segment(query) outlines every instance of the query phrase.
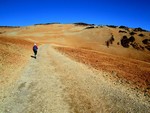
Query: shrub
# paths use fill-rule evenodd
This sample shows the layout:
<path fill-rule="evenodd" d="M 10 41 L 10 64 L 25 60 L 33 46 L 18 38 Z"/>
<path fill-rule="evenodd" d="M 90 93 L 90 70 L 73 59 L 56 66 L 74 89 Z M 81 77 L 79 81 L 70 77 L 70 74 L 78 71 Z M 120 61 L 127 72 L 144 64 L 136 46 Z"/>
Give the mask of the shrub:
<path fill-rule="evenodd" d="M 140 45 L 140 47 L 143 51 L 145 48 L 144 47 Z"/>
<path fill-rule="evenodd" d="M 112 41 L 114 41 L 115 40 L 113 34 L 110 39 Z"/>
<path fill-rule="evenodd" d="M 130 36 L 131 35 L 137 34 L 134 32 L 130 32 Z"/>
<path fill-rule="evenodd" d="M 123 36 L 123 39 L 128 39 L 127 36 Z"/>
<path fill-rule="evenodd" d="M 150 46 L 145 46 L 146 49 L 150 51 Z"/>
<path fill-rule="evenodd" d="M 135 42 L 131 43 L 132 47 L 135 49 L 143 51 L 144 49 L 144 47 Z"/>
<path fill-rule="evenodd" d="M 134 42 L 135 40 L 136 39 L 132 36 L 128 39 L 130 42 Z"/>
<path fill-rule="evenodd" d="M 127 30 L 129 30 L 129 28 L 125 26 L 119 26 L 119 28 Z"/>
<path fill-rule="evenodd" d="M 144 39 L 142 42 L 145 44 L 150 44 L 150 39 Z"/>
<path fill-rule="evenodd" d="M 76 25 L 83 26 L 94 26 L 94 24 L 89 24 L 81 22 L 77 23 L 73 23 Z"/>
<path fill-rule="evenodd" d="M 121 45 L 126 48 L 130 47 L 129 46 L 129 41 L 127 37 L 128 36 L 123 36 L 123 38 L 121 40 Z"/>
<path fill-rule="evenodd" d="M 139 34 L 139 36 L 143 37 L 145 35 L 143 34 Z"/>
<path fill-rule="evenodd" d="M 109 41 L 107 41 L 105 42 L 107 47 L 109 47 Z"/>
<path fill-rule="evenodd" d="M 106 25 L 107 27 L 116 28 L 118 27 L 114 25 Z"/>
<path fill-rule="evenodd" d="M 20 26 L 0 26 L 0 28 L 20 28 Z"/>
<path fill-rule="evenodd" d="M 93 26 L 89 26 L 91 27 L 87 27 L 84 29 L 91 29 L 96 27 Z"/>
<path fill-rule="evenodd" d="M 107 47 L 109 47 L 110 44 L 113 44 L 114 39 L 115 40 L 113 36 L 113 34 L 110 39 L 105 42 Z"/>
<path fill-rule="evenodd" d="M 57 24 L 61 24 L 58 22 L 54 22 L 52 23 L 44 23 L 34 24 L 35 26 L 38 25 L 46 25 Z"/>
<path fill-rule="evenodd" d="M 138 31 L 142 32 L 142 31 L 146 32 L 148 31 L 143 29 L 139 27 L 137 28 L 135 28 L 134 31 L 138 32 Z"/>
<path fill-rule="evenodd" d="M 125 31 L 119 30 L 119 33 L 128 33 Z"/>

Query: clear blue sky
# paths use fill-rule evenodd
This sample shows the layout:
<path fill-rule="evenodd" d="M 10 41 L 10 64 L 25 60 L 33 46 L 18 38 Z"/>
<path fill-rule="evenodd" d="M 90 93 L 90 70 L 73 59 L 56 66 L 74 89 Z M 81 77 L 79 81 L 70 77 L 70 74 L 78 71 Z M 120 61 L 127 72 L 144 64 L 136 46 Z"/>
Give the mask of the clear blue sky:
<path fill-rule="evenodd" d="M 55 22 L 66 23 L 83 22 L 100 25 L 123 25 L 131 27 L 141 27 L 144 29 L 150 30 L 150 0 L 0 0 L 0 25 L 17 26 L 26 26 L 39 23 L 48 23 Z"/>

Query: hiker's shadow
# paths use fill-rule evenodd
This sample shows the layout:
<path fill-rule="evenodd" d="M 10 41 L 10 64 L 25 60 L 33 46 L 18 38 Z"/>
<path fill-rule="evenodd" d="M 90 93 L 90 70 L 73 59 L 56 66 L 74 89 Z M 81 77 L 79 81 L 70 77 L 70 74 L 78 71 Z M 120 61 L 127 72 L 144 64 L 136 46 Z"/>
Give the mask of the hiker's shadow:
<path fill-rule="evenodd" d="M 36 59 L 36 56 L 31 55 L 31 57 Z"/>

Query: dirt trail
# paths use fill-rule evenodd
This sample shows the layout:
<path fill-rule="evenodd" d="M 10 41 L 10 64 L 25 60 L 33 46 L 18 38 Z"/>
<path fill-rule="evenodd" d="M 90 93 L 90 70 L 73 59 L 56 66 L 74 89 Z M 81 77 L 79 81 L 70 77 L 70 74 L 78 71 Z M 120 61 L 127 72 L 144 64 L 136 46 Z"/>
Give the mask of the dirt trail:
<path fill-rule="evenodd" d="M 63 113 L 67 113 L 69 109 L 68 105 L 63 100 L 63 86 L 57 77 L 56 73 L 55 72 L 55 67 L 50 63 L 52 63 L 49 56 L 48 57 L 47 48 L 48 50 L 47 45 L 39 48 L 39 54 L 37 59 L 31 59 L 31 60 L 28 65 L 29 66 L 26 66 L 20 79 L 14 84 L 12 92 L 10 92 L 9 96 L 3 100 L 3 105 L 0 105 L 1 106 L 0 108 L 2 113 L 38 113 L 42 112 L 43 113 L 50 113 L 48 112 L 58 113 L 62 112 Z"/>
<path fill-rule="evenodd" d="M 7 95 L 0 100 L 0 113 L 68 113 L 72 112 L 79 113 L 102 113 L 119 112 L 124 113 L 128 112 L 143 113 L 148 113 L 150 110 L 150 104 L 146 101 L 136 97 L 135 95 L 131 93 L 125 88 L 121 86 L 110 83 L 104 77 L 108 74 L 103 72 L 97 71 L 82 64 L 74 61 L 63 55 L 54 49 L 49 45 L 42 45 L 39 49 L 37 59 L 31 59 L 28 64 L 24 69 L 22 73 L 20 78 L 16 81 Z"/>

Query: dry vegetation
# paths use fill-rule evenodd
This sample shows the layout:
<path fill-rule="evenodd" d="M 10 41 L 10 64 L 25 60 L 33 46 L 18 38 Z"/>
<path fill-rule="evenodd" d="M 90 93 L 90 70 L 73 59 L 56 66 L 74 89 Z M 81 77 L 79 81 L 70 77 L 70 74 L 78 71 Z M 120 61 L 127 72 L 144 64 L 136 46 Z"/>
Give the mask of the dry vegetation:
<path fill-rule="evenodd" d="M 72 58 L 78 61 L 91 66 L 95 68 L 95 69 L 102 70 L 112 73 L 111 75 L 112 75 L 110 79 L 114 80 L 118 82 L 121 81 L 121 83 L 125 83 L 130 85 L 134 90 L 139 89 L 143 91 L 145 95 L 149 95 L 150 97 L 150 69 L 149 71 L 150 64 L 145 62 L 137 61 L 139 60 L 129 59 L 124 57 L 120 57 L 113 55 L 97 52 L 87 50 L 83 49 L 79 49 L 62 47 L 57 47 L 56 49 L 60 50 L 62 52 L 68 55 Z"/>
<path fill-rule="evenodd" d="M 145 88 L 141 90 L 148 92 L 150 79 L 149 77 L 150 73 L 149 66 L 150 60 L 149 45 L 149 41 L 150 37 L 149 32 L 140 28 L 131 29 L 125 26 L 105 26 L 97 27 L 93 29 L 84 29 L 88 26 L 94 26 L 93 24 L 79 23 L 71 24 L 66 25 L 60 24 L 38 24 L 34 26 L 22 27 L 0 27 L 0 44 L 1 48 L 0 59 L 0 66 L 2 70 L 0 75 L 7 75 L 7 73 L 10 73 L 8 69 L 13 70 L 15 66 L 22 65 L 23 62 L 26 62 L 28 55 L 32 53 L 31 49 L 33 42 L 38 42 L 42 44 L 48 43 L 62 45 L 71 47 L 76 48 L 83 48 L 88 50 L 79 49 L 63 48 L 58 49 L 62 51 L 84 63 L 89 64 L 95 68 L 105 70 L 111 72 L 116 73 L 116 76 L 123 78 L 126 81 L 130 80 L 135 86 Z M 127 41 L 128 48 L 124 48 L 121 44 L 121 39 L 125 36 L 127 37 Z M 113 41 L 110 41 L 109 48 L 107 48 L 107 43 L 105 43 L 113 37 Z M 89 50 L 97 51 L 98 52 L 87 51 Z M 143 34 L 141 38 L 140 34 Z M 124 32 L 119 33 L 123 30 Z M 131 58 L 133 59 L 128 59 L 128 57 Z M 132 41 L 131 39 L 132 36 Z"/>
<path fill-rule="evenodd" d="M 37 24 L 33 26 L 23 27 L 17 27 L 13 28 L 4 26 L 0 28 L 0 78 L 0 84 L 4 89 L 12 83 L 18 78 L 20 74 L 18 74 L 23 68 L 29 60 L 32 53 L 32 47 L 34 42 L 41 44 L 48 44 L 55 45 L 55 48 L 63 54 L 76 61 L 85 64 L 90 67 L 92 67 L 99 71 L 104 70 L 102 71 L 110 74 L 106 74 L 106 78 L 108 78 L 110 83 L 113 82 L 121 84 L 136 91 L 141 94 L 150 99 L 150 32 L 143 30 L 139 28 L 132 29 L 125 26 L 121 26 L 119 27 L 111 25 L 96 27 L 93 24 L 79 23 L 65 25 L 57 23 L 55 24 L 47 23 L 45 24 Z M 74 112 L 96 112 L 96 110 L 100 108 L 99 104 L 101 103 L 99 97 L 91 97 L 90 93 L 93 95 L 96 91 L 91 92 L 96 87 L 92 84 L 95 82 L 89 79 L 86 75 L 85 84 L 87 80 L 88 82 L 87 86 L 81 83 L 79 75 L 75 72 L 72 74 L 76 76 L 74 76 L 67 74 L 61 75 L 63 80 L 64 84 L 68 85 L 68 89 L 65 89 L 70 93 L 70 97 L 73 101 L 71 106 L 77 108 Z M 55 69 L 61 69 L 57 71 L 63 71 L 68 67 L 64 68 L 65 64 L 60 62 L 55 59 L 58 58 L 51 53 L 50 59 L 52 56 L 55 58 L 53 62 L 54 64 L 58 62 L 58 68 Z M 114 104 L 113 107 L 120 107 Z M 106 110 L 111 112 L 111 108 Z M 120 41 L 124 38 L 122 37 L 127 37 L 122 41 Z M 126 109 L 122 107 L 117 109 Z M 97 81 L 96 82 L 100 82 L 96 77 Z M 111 99 L 110 95 L 107 97 Z M 106 99 L 100 98 L 104 101 Z M 111 93 L 115 95 L 115 92 Z M 80 77 L 84 77 L 84 75 Z M 128 104 L 131 105 L 131 103 Z"/>
<path fill-rule="evenodd" d="M 3 83 L 3 85 L 5 84 L 9 85 L 9 83 L 13 81 L 17 76 L 15 73 L 16 72 L 20 69 L 20 67 L 24 65 L 27 61 L 28 60 L 28 56 L 26 55 L 29 55 L 30 51 L 28 50 L 30 50 L 32 46 L 30 45 L 33 44 L 29 42 L 24 40 L 11 38 L 5 37 L 0 37 L 0 66 L 1 70 L 0 73 L 0 78 L 1 78 L 0 82 L 1 86 Z"/>

